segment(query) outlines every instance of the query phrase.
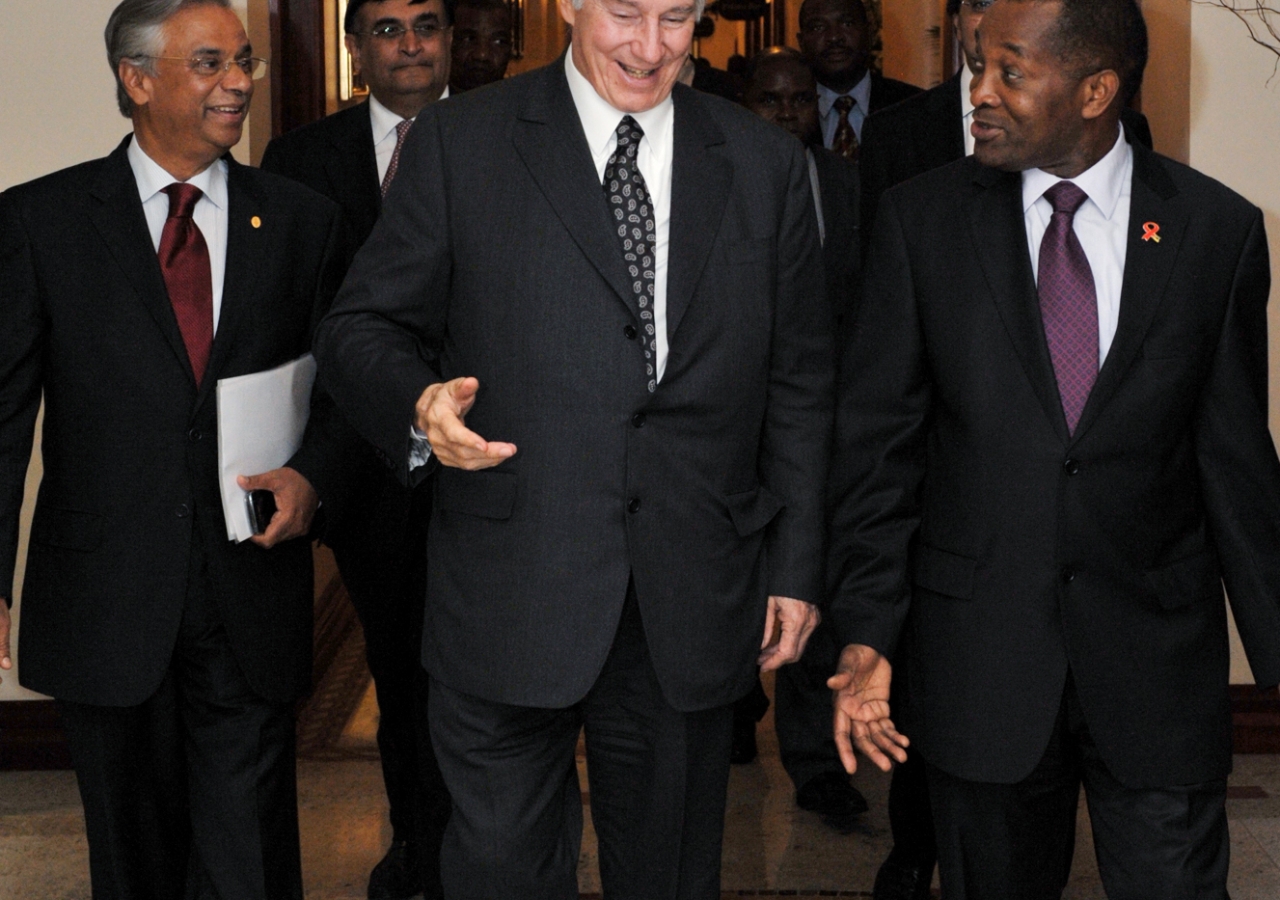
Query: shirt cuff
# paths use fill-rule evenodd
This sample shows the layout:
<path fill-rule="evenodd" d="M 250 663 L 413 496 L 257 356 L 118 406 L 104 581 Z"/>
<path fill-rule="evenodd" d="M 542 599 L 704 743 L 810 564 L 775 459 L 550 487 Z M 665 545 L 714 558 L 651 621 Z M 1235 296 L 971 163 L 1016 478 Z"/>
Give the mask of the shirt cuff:
<path fill-rule="evenodd" d="M 433 452 L 425 434 L 415 426 L 411 426 L 408 466 L 410 472 L 425 465 L 430 461 Z"/>

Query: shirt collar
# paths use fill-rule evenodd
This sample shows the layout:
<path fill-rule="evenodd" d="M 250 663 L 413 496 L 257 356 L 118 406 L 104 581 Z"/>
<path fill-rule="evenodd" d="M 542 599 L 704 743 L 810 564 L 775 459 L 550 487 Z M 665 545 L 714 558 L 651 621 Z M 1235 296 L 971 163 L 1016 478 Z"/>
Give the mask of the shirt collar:
<path fill-rule="evenodd" d="M 138 188 L 141 201 L 144 205 L 170 185 L 176 182 L 176 178 L 146 154 L 135 137 L 128 146 L 127 154 Z M 222 210 L 227 210 L 227 187 L 226 162 L 220 159 L 185 182 L 201 189 L 203 197 Z"/>
<path fill-rule="evenodd" d="M 842 93 L 833 90 L 819 83 L 817 87 L 819 107 L 819 113 L 824 118 L 828 115 L 837 98 L 847 95 L 853 97 L 858 107 L 865 116 L 869 111 L 871 87 L 871 74 L 869 69 L 860 81 L 850 90 Z"/>
<path fill-rule="evenodd" d="M 1083 190 L 1107 219 L 1111 218 L 1124 192 L 1129 186 L 1132 169 L 1132 149 L 1125 137 L 1124 132 L 1120 129 L 1116 142 L 1108 153 L 1089 169 L 1072 179 L 1061 179 L 1039 169 L 1026 170 L 1022 174 L 1022 187 L 1024 214 L 1050 188 L 1062 180 L 1070 180 Z"/>
<path fill-rule="evenodd" d="M 375 146 L 385 140 L 405 118 L 385 107 L 371 92 L 368 103 L 372 128 L 373 141 Z M 447 84 L 437 101 L 449 98 L 449 88 Z"/>
<path fill-rule="evenodd" d="M 606 151 L 621 120 L 626 115 L 631 115 L 643 131 L 652 148 L 660 146 L 658 137 L 671 127 L 673 104 L 670 94 L 654 108 L 636 113 L 625 113 L 615 108 L 601 97 L 587 78 L 578 71 L 571 52 L 565 53 L 565 69 L 571 95 L 578 113 L 591 154 L 596 158 Z"/>

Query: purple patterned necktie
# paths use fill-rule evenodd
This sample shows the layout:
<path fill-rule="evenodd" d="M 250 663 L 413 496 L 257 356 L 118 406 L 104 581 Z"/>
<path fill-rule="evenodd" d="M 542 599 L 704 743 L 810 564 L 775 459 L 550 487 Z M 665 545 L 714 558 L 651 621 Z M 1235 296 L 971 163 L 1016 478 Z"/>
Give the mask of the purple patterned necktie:
<path fill-rule="evenodd" d="M 1099 370 L 1099 333 L 1096 289 L 1091 269 L 1082 247 L 1073 229 L 1073 217 L 1088 195 L 1071 182 L 1061 181 L 1043 194 L 1055 209 L 1040 246 L 1038 269 L 1038 292 L 1042 319 L 1069 433 L 1074 433 Z"/>
<path fill-rule="evenodd" d="M 401 153 L 406 136 L 414 121 L 410 119 L 404 119 L 396 125 L 397 140 L 394 149 L 381 185 L 381 194 L 385 197 L 397 173 Z"/>

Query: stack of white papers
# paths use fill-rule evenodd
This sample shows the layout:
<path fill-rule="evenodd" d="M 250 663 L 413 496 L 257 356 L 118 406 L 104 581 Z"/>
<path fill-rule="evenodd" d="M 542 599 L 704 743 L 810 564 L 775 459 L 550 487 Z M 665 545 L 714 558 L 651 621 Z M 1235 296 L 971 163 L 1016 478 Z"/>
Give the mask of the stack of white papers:
<path fill-rule="evenodd" d="M 218 445 L 221 494 L 229 540 L 241 542 L 253 536 L 246 504 L 246 492 L 235 482 L 238 475 L 257 475 L 283 466 L 298 450 L 308 420 L 311 394 L 316 372 L 315 358 L 308 354 L 294 361 L 268 371 L 219 380 L 216 387 L 218 427 Z"/>

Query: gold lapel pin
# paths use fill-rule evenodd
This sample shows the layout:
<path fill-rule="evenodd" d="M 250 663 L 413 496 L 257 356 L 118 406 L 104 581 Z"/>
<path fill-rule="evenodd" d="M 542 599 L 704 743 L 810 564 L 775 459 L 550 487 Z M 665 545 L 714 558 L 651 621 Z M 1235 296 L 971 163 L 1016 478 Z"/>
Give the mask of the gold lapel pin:
<path fill-rule="evenodd" d="M 1142 238 L 1144 242 L 1153 240 L 1158 244 L 1161 239 L 1159 235 L 1160 226 L 1154 222 L 1147 222 L 1143 224 L 1144 232 Z"/>
<path fill-rule="evenodd" d="M 251 224 L 254 229 L 259 229 L 262 223 L 261 218 L 255 215 L 251 219 Z"/>

